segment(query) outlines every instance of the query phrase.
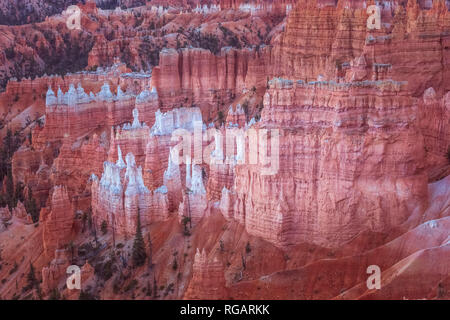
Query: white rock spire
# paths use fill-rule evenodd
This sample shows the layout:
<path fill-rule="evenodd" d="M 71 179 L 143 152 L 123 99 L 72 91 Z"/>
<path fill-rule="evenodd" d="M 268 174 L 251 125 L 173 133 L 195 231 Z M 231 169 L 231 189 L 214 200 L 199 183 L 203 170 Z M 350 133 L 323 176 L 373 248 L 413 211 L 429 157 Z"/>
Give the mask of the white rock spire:
<path fill-rule="evenodd" d="M 78 83 L 77 90 L 77 102 L 80 103 L 89 103 L 91 100 L 90 96 L 87 94 L 85 92 L 82 86 L 81 87 L 81 83 Z"/>
<path fill-rule="evenodd" d="M 116 163 L 116 165 L 120 167 L 121 168 L 125 168 L 126 166 L 126 165 L 123 159 L 121 149 L 119 145 L 118 147 L 118 159 Z"/>
<path fill-rule="evenodd" d="M 119 194 L 122 192 L 122 187 L 121 183 L 120 174 L 121 168 L 113 163 L 107 162 L 107 160 L 104 164 L 103 169 L 104 169 L 100 183 L 101 187 L 108 190 L 112 193 Z"/>
<path fill-rule="evenodd" d="M 191 164 L 191 163 L 190 159 L 187 159 L 186 164 L 186 187 L 190 190 L 192 194 L 205 194 L 206 192 L 205 188 L 203 184 L 202 169 L 199 165 Z"/>
<path fill-rule="evenodd" d="M 172 152 L 173 152 L 172 147 L 169 153 L 168 166 L 164 173 L 164 181 L 176 177 L 180 177 L 180 172 L 179 165 L 178 165 L 173 161 L 173 157 Z"/>
<path fill-rule="evenodd" d="M 141 128 L 142 127 L 139 121 L 139 112 L 137 108 L 134 108 L 132 112 L 133 116 L 133 121 L 131 129 Z"/>
<path fill-rule="evenodd" d="M 117 90 L 117 98 L 120 99 L 126 94 L 121 90 L 121 89 L 120 85 L 118 85 Z"/>
<path fill-rule="evenodd" d="M 77 103 L 77 92 L 73 84 L 70 84 L 68 92 L 66 94 L 67 104 L 70 106 L 75 106 Z"/>
<path fill-rule="evenodd" d="M 181 108 L 177 108 L 167 112 L 163 113 L 159 110 L 156 111 L 155 116 L 155 123 L 151 130 L 151 135 L 166 135 L 171 134 L 174 130 L 182 128 L 190 131 L 194 130 L 194 126 L 196 122 L 202 122 L 202 117 L 200 109 L 198 107 L 194 107 L 190 108 L 183 107 Z"/>
<path fill-rule="evenodd" d="M 157 91 L 155 87 L 154 86 L 150 92 L 148 89 L 143 90 L 136 98 L 136 104 L 139 104 L 153 101 L 157 101 L 159 97 Z"/>
<path fill-rule="evenodd" d="M 48 90 L 46 96 L 46 106 L 56 105 L 57 103 L 57 99 L 54 92 L 51 87 L 50 85 L 48 88 Z"/>
<path fill-rule="evenodd" d="M 144 193 L 149 193 L 149 191 L 145 185 L 144 185 L 142 173 L 142 167 L 137 167 L 136 164 L 134 155 L 131 153 L 126 154 L 126 162 L 127 166 L 125 174 L 125 178 L 128 182 L 127 187 L 125 193 L 127 196 L 139 194 Z"/>
<path fill-rule="evenodd" d="M 110 89 L 109 83 L 105 82 L 97 96 L 98 100 L 103 101 L 105 101 L 112 100 L 114 97 Z"/>
<path fill-rule="evenodd" d="M 193 164 L 192 167 L 192 174 L 191 185 L 190 190 L 195 194 L 201 193 L 199 194 L 205 194 L 206 192 L 205 188 L 203 184 L 202 172 L 202 168 L 198 165 Z"/>

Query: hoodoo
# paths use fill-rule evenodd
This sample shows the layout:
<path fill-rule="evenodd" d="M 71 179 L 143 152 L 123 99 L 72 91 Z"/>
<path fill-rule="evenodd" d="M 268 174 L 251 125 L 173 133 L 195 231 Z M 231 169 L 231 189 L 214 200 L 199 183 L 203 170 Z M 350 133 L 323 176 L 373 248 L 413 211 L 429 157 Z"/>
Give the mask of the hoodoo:
<path fill-rule="evenodd" d="M 168 299 L 449 299 L 450 245 L 450 3 L 445 0 L 281 0 L 72 1 L 31 1 L 25 13 L 19 0 L 0 0 L 0 273 L 0 299 Z M 179 314 L 208 316 L 225 311 L 185 304 Z M 69 28 L 67 6 L 76 4 L 79 21 L 80 29 Z M 249 314 L 261 309 L 229 304 L 228 314 Z"/>

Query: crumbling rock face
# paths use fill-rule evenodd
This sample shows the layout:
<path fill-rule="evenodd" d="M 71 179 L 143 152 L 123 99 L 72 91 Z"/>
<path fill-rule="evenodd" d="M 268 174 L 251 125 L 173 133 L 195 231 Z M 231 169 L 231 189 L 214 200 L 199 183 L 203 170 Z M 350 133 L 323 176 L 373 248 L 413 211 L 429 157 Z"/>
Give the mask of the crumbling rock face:
<path fill-rule="evenodd" d="M 3 221 L 9 221 L 7 220 L 11 219 L 11 214 L 8 208 L 6 207 L 2 208 L 0 208 L 0 217 L 2 220 Z"/>
<path fill-rule="evenodd" d="M 265 97 L 265 105 L 260 126 L 266 128 L 280 128 L 280 170 L 274 175 L 261 175 L 259 167 L 241 166 L 236 167 L 236 192 L 235 215 L 244 217 L 247 231 L 276 243 L 284 245 L 306 241 L 328 246 L 334 246 L 347 241 L 363 230 L 385 231 L 405 221 L 413 208 L 425 207 L 427 194 L 427 179 L 423 165 L 425 155 L 423 141 L 416 138 L 421 135 L 416 120 L 417 109 L 407 92 L 399 85 L 392 82 L 367 83 L 360 86 L 356 83 L 342 84 L 322 82 L 307 84 L 279 79 L 273 82 Z"/>
<path fill-rule="evenodd" d="M 135 157 L 137 163 L 143 166 L 146 155 L 146 148 L 149 138 L 149 134 L 150 128 L 146 124 L 139 121 L 139 112 L 136 107 L 133 111 L 133 123 L 126 123 L 121 127 L 112 127 L 111 139 L 109 151 L 111 161 L 114 154 L 114 156 L 119 153 L 119 158 L 121 158 L 121 153 L 125 154 L 132 153 Z M 122 150 L 120 147 L 122 144 Z"/>
<path fill-rule="evenodd" d="M 88 139 L 84 138 L 78 139 L 73 142 L 67 138 L 59 149 L 59 155 L 54 161 L 52 166 L 54 169 L 50 176 L 53 183 L 58 184 L 65 184 L 67 188 L 80 196 L 84 194 L 86 183 L 92 173 L 100 175 L 103 168 L 103 163 L 107 155 L 108 146 L 107 142 L 106 131 L 100 135 L 94 134 Z M 86 166 L 86 159 L 89 159 L 89 166 Z"/>
<path fill-rule="evenodd" d="M 51 262 L 49 266 L 44 267 L 42 270 L 42 288 L 43 292 L 48 294 L 51 290 L 58 286 L 61 279 L 66 273 L 67 267 L 71 264 L 67 256 L 67 253 L 65 249 L 57 249 L 54 253 L 54 258 Z"/>
<path fill-rule="evenodd" d="M 33 222 L 31 215 L 28 214 L 22 202 L 18 201 L 17 205 L 12 211 L 12 215 L 24 223 L 28 224 L 32 224 Z"/>
<path fill-rule="evenodd" d="M 43 208 L 41 212 L 40 223 L 43 223 L 43 239 L 44 249 L 47 256 L 53 253 L 56 249 L 60 249 L 68 244 L 73 235 L 72 230 L 74 219 L 74 214 L 73 210 L 67 189 L 63 186 L 57 186 L 53 188 L 53 192 L 51 198 L 51 204 L 49 208 Z"/>
<path fill-rule="evenodd" d="M 351 61 L 364 56 L 365 61 L 366 80 L 377 80 L 377 73 L 387 72 L 387 78 L 408 82 L 408 88 L 415 95 L 419 95 L 430 86 L 442 88 L 443 92 L 449 91 L 448 82 L 448 64 L 441 63 L 448 60 L 450 56 L 447 43 L 449 38 L 446 32 L 449 27 L 450 15 L 443 1 L 433 1 L 433 7 L 429 10 L 421 10 L 415 1 L 409 1 L 406 7 L 397 2 L 385 8 L 395 14 L 393 18 L 386 14 L 382 16 L 382 26 L 380 30 L 370 30 L 366 29 L 367 15 L 364 7 L 351 9 L 347 4 L 357 2 L 343 0 L 339 1 L 336 7 L 330 6 L 320 7 L 316 5 L 316 0 L 301 0 L 289 16 L 285 31 L 277 41 L 271 55 L 272 76 L 310 81 L 317 80 L 320 75 L 331 80 L 345 72 Z M 424 67 L 417 68 L 418 64 Z"/>
<path fill-rule="evenodd" d="M 207 255 L 204 248 L 201 252 L 197 249 L 194 260 L 193 267 L 193 275 L 185 294 L 183 298 L 186 299 L 195 299 L 199 300 L 206 299 L 219 299 L 226 296 L 225 281 L 224 273 L 222 263 L 215 256 L 211 261 Z"/>
<path fill-rule="evenodd" d="M 427 166 L 432 167 L 446 165 L 448 161 L 447 156 L 450 144 L 450 133 L 448 129 L 450 126 L 450 94 L 448 91 L 446 95 L 439 98 L 433 88 L 428 88 L 424 93 L 423 98 L 419 100 L 419 106 L 421 122 L 421 129 L 424 139 L 425 149 L 427 153 Z"/>
<path fill-rule="evenodd" d="M 215 114 L 212 110 L 223 105 L 229 105 L 233 98 L 244 90 L 266 85 L 265 69 L 266 65 L 265 59 L 266 55 L 264 49 L 251 49 L 239 50 L 231 48 L 223 48 L 219 55 L 214 55 L 210 51 L 202 49 L 183 49 L 178 51 L 174 49 L 162 50 L 160 57 L 160 64 L 154 71 L 152 81 L 158 90 L 163 107 L 168 109 L 184 106 L 196 105 L 201 108 L 204 119 L 212 119 Z"/>

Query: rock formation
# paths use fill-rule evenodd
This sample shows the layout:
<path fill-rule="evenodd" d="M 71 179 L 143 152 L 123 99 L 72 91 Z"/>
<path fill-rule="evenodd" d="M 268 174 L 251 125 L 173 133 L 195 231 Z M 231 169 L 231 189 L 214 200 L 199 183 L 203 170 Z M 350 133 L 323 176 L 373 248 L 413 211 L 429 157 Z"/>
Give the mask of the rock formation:
<path fill-rule="evenodd" d="M 183 195 L 183 200 L 179 207 L 179 217 L 188 217 L 191 221 L 194 224 L 204 217 L 206 212 L 207 206 L 206 195 L 206 191 L 203 184 L 202 171 L 201 167 L 197 165 L 188 163 L 186 165 L 186 189 Z"/>
<path fill-rule="evenodd" d="M 65 299 L 78 299 L 81 291 L 64 288 L 67 266 L 77 264 L 82 270 L 83 295 L 105 299 L 447 299 L 449 281 L 450 117 L 449 46 L 450 22 L 449 1 L 383 1 L 380 5 L 381 21 L 379 30 L 368 28 L 366 7 L 374 1 L 324 0 L 260 0 L 156 1 L 131 9 L 141 1 L 105 1 L 80 3 L 82 30 L 68 30 L 64 14 L 51 15 L 39 23 L 0 27 L 0 112 L 1 162 L 0 215 L 0 298 L 27 299 L 35 294 L 27 285 L 26 275 L 33 263 L 45 300 L 59 291 Z M 140 267 L 133 258 L 133 246 L 139 217 L 146 259 Z M 382 287 L 378 290 L 367 289 L 368 266 L 380 266 Z M 45 1 L 38 6 L 33 2 L 32 22 L 50 13 L 62 11 L 63 5 L 48 9 Z M 18 14 L 7 23 L 26 22 Z M 0 1 L 0 12 L 14 11 Z"/>
<path fill-rule="evenodd" d="M 72 237 L 72 229 L 74 218 L 74 214 L 69 196 L 67 190 L 64 186 L 56 186 L 53 190 L 50 208 L 44 208 L 41 214 L 40 220 L 43 224 L 43 239 L 44 249 L 47 255 L 50 255 L 54 253 L 56 249 L 60 249 L 67 245 Z"/>
<path fill-rule="evenodd" d="M 190 282 L 184 297 L 186 299 L 194 299 L 198 300 L 207 299 L 219 299 L 222 297 L 226 296 L 226 290 L 224 290 L 225 280 L 221 263 L 216 256 L 211 262 L 204 249 L 201 252 L 197 247 L 193 265 L 193 277 Z"/>
<path fill-rule="evenodd" d="M 218 105 L 229 104 L 236 95 L 240 93 L 246 88 L 251 88 L 255 86 L 264 86 L 266 81 L 265 63 L 263 50 L 238 50 L 230 48 L 223 48 L 219 55 L 213 55 L 210 51 L 202 49 L 184 49 L 180 51 L 173 49 L 161 51 L 159 66 L 155 68 L 152 81 L 158 89 L 162 105 L 166 108 L 179 107 L 180 96 L 184 99 L 182 106 L 196 105 L 200 107 L 204 118 L 209 120 L 212 116 L 211 109 Z M 211 90 L 211 84 L 214 84 L 214 90 Z"/>
<path fill-rule="evenodd" d="M 44 293 L 49 293 L 53 289 L 58 286 L 61 279 L 66 273 L 67 268 L 70 264 L 67 258 L 65 249 L 59 249 L 55 251 L 55 255 L 49 266 L 42 269 L 42 289 Z"/>
<path fill-rule="evenodd" d="M 279 79 L 271 82 L 271 87 L 265 97 L 265 106 L 259 127 L 281 129 L 279 149 L 282 154 L 279 165 L 280 169 L 273 175 L 263 175 L 258 167 L 240 166 L 236 167 L 237 216 L 245 216 L 247 231 L 281 244 L 290 244 L 303 241 L 312 241 L 322 245 L 334 245 L 347 241 L 363 230 L 384 231 L 405 221 L 410 213 L 408 206 L 414 203 L 414 207 L 425 206 L 427 177 L 423 169 L 424 156 L 423 141 L 417 141 L 418 127 L 415 116 L 417 108 L 401 85 L 391 81 L 352 83 L 319 82 L 307 84 Z M 403 189 L 402 193 L 392 193 L 399 188 Z M 406 164 L 399 167 L 398 162 Z M 339 212 L 339 218 L 333 214 Z"/>
<path fill-rule="evenodd" d="M 92 175 L 92 206 L 94 222 L 99 231 L 103 222 L 107 223 L 109 229 L 118 234 L 131 235 L 135 234 L 138 214 L 144 227 L 154 221 L 162 221 L 168 218 L 168 206 L 167 189 L 163 187 L 152 192 L 144 185 L 141 166 L 137 167 L 134 155 L 130 153 L 127 154 L 125 163 L 119 148 L 118 159 L 116 163 L 104 162 L 104 170 L 100 180 L 94 175 Z"/>

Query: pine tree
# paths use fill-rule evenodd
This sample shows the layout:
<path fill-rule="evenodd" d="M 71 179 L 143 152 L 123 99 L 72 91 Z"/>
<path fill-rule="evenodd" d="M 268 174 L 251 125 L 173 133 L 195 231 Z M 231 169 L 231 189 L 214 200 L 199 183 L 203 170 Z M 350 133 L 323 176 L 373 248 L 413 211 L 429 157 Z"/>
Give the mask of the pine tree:
<path fill-rule="evenodd" d="M 137 266 L 141 266 L 145 263 L 147 256 L 145 249 L 145 245 L 142 234 L 139 209 L 138 211 L 137 220 L 136 233 L 133 245 L 132 257 L 134 265 Z"/>
<path fill-rule="evenodd" d="M 10 159 L 12 156 L 14 145 L 13 140 L 13 136 L 12 132 L 10 128 L 8 128 L 6 134 L 4 138 L 4 146 L 7 159 Z"/>
<path fill-rule="evenodd" d="M 154 274 L 153 285 L 153 298 L 157 298 L 159 297 L 158 292 L 157 284 L 155 275 Z"/>
<path fill-rule="evenodd" d="M 174 271 L 177 270 L 178 266 L 177 258 L 175 255 L 173 262 L 172 267 Z"/>
<path fill-rule="evenodd" d="M 103 235 L 105 235 L 107 232 L 107 222 L 104 220 L 103 219 L 101 226 L 101 230 Z"/>
<path fill-rule="evenodd" d="M 147 284 L 146 292 L 146 296 L 147 296 L 151 297 L 152 295 L 152 288 L 150 284 L 150 281 L 148 281 Z"/>
<path fill-rule="evenodd" d="M 6 174 L 6 201 L 8 206 L 10 210 L 16 206 L 17 201 L 15 196 L 15 192 L 13 179 L 11 165 L 11 159 L 14 153 L 19 147 L 21 143 L 21 139 L 20 132 L 16 131 L 13 135 L 12 130 L 8 128 L 5 136 L 3 139 L 3 147 L 0 151 L 1 151 L 0 158 L 0 180 L 4 180 L 3 179 Z"/>
<path fill-rule="evenodd" d="M 6 189 L 6 193 L 7 203 L 10 210 L 12 210 L 15 206 L 15 199 L 14 188 L 14 184 L 13 180 L 11 167 L 9 167 L 7 171 Z"/>
<path fill-rule="evenodd" d="M 59 288 L 54 288 L 50 293 L 48 300 L 61 300 L 61 295 L 58 289 Z"/>
<path fill-rule="evenodd" d="M 35 270 L 33 265 L 30 261 L 30 270 L 27 276 L 27 280 L 28 288 L 30 289 L 34 288 L 37 284 L 37 280 L 35 274 Z"/>
<path fill-rule="evenodd" d="M 3 180 L 7 173 L 8 163 L 7 153 L 4 147 L 0 147 L 0 181 L 4 181 Z"/>
<path fill-rule="evenodd" d="M 39 218 L 39 209 L 35 199 L 33 197 L 31 188 L 29 185 L 28 190 L 28 198 L 25 202 L 25 208 L 27 213 L 30 214 L 34 223 L 38 222 Z"/>
<path fill-rule="evenodd" d="M 73 264 L 74 259 L 75 245 L 72 239 L 67 246 L 67 249 L 70 251 L 71 255 L 71 263 Z"/>
<path fill-rule="evenodd" d="M 247 242 L 245 250 L 248 255 L 251 251 L 251 249 L 250 242 Z"/>
<path fill-rule="evenodd" d="M 16 206 L 18 201 L 22 202 L 22 203 L 24 202 L 24 198 L 23 193 L 24 187 L 23 183 L 19 181 L 16 185 L 14 199 L 15 197 L 15 206 Z"/>
<path fill-rule="evenodd" d="M 148 234 L 148 238 L 149 254 L 149 268 L 152 268 L 153 264 L 152 257 L 153 253 L 152 252 L 152 243 L 151 239 L 150 232 Z"/>

